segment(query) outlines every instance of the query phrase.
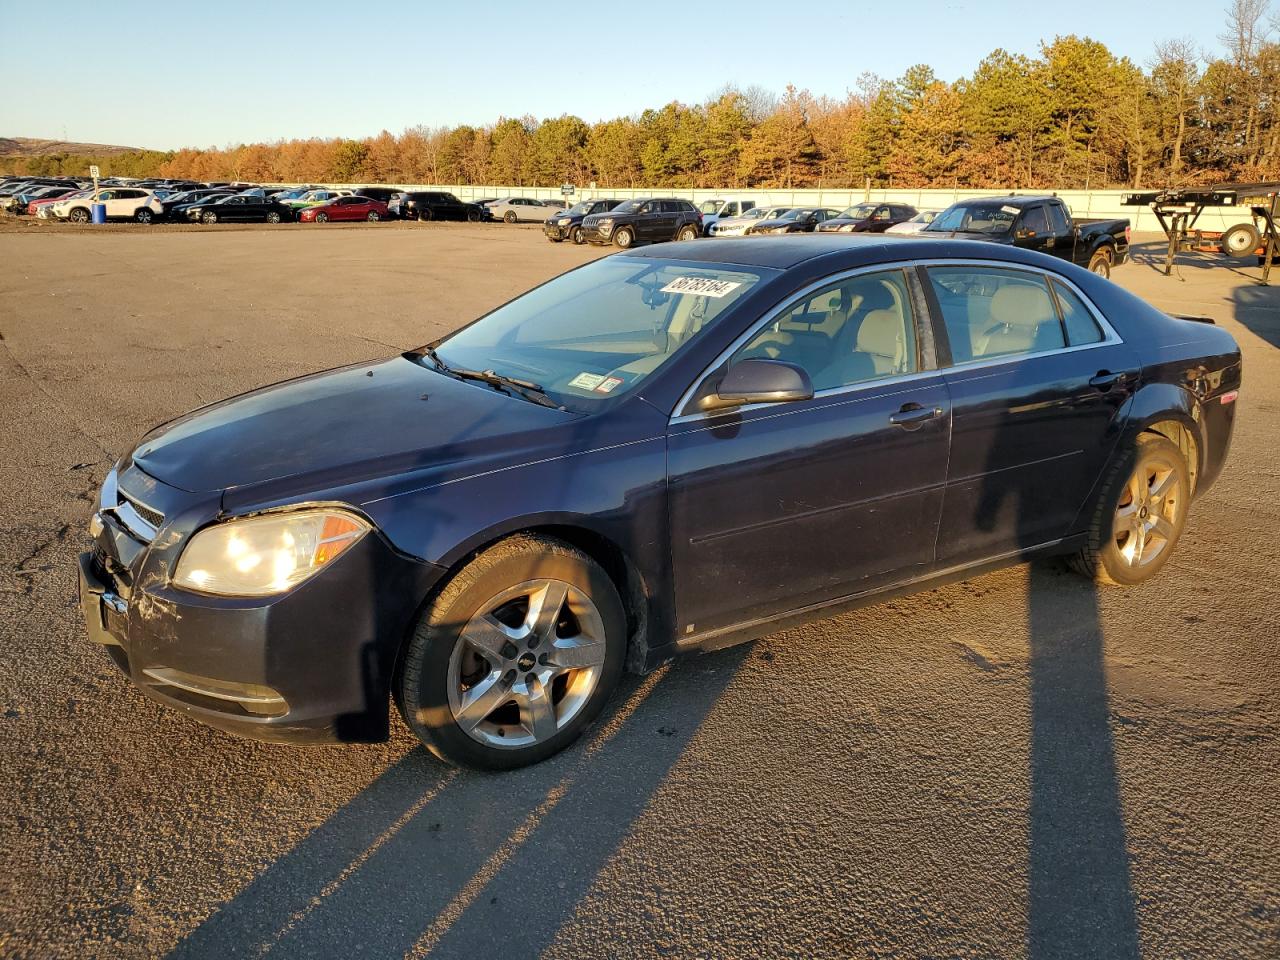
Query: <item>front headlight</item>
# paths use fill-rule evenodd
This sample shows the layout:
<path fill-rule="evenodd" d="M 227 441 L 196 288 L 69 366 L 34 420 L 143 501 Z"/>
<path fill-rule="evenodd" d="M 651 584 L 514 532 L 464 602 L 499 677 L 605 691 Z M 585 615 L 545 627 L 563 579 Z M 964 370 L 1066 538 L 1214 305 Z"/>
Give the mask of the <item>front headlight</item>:
<path fill-rule="evenodd" d="M 233 520 L 208 527 L 194 535 L 181 554 L 174 579 L 176 585 L 200 592 L 232 596 L 266 596 L 283 592 L 306 580 L 361 539 L 371 529 L 368 523 L 356 516 L 336 509 L 316 509 Z"/>

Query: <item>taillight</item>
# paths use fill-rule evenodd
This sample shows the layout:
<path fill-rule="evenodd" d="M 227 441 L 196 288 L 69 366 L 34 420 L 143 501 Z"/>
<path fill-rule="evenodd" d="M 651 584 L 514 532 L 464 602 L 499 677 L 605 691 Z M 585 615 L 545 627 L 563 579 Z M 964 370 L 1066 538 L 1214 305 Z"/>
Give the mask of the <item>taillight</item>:
<path fill-rule="evenodd" d="M 1130 244 L 1131 234 L 1131 226 L 1126 224 L 1125 231 L 1125 236 L 1126 244 Z"/>
<path fill-rule="evenodd" d="M 1219 399 L 1221 404 L 1226 405 L 1231 403 L 1237 400 L 1239 395 L 1239 390 L 1231 390 L 1221 395 Z"/>

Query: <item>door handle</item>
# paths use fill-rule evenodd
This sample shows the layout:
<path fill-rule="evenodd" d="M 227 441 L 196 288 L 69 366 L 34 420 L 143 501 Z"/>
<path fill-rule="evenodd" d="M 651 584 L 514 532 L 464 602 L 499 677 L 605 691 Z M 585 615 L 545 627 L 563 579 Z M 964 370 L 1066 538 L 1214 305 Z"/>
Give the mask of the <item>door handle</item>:
<path fill-rule="evenodd" d="M 1114 372 L 1102 370 L 1089 380 L 1089 384 L 1103 392 L 1107 392 L 1113 387 L 1125 383 L 1132 374 L 1128 371 L 1120 371 Z"/>
<path fill-rule="evenodd" d="M 906 430 L 913 430 L 917 429 L 927 422 L 942 416 L 943 410 L 939 407 L 924 407 L 917 403 L 912 402 L 906 404 L 897 412 L 890 416 L 889 422 Z"/>

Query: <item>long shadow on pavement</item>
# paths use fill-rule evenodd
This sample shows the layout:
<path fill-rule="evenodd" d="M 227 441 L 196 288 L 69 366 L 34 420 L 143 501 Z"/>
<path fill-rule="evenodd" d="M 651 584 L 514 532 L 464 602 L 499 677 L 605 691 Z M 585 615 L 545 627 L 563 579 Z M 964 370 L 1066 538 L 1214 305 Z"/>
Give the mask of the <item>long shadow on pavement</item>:
<path fill-rule="evenodd" d="M 177 945 L 171 958 L 263 956 L 327 957 L 424 955 L 441 956 L 532 956 L 549 943 L 660 786 L 749 653 L 748 646 L 683 661 L 676 669 L 624 682 L 607 713 L 577 746 L 534 767 L 502 775 L 449 770 L 419 748 L 410 752 Z"/>

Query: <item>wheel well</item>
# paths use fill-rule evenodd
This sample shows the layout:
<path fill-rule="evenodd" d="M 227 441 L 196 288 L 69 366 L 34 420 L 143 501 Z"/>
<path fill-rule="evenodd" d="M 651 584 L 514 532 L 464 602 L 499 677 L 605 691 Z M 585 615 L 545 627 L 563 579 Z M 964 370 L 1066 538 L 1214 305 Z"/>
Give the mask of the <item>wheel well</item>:
<path fill-rule="evenodd" d="M 648 590 L 639 572 L 616 543 L 603 536 L 581 527 L 561 524 L 547 524 L 510 531 L 480 545 L 457 559 L 428 595 L 423 599 L 411 620 L 396 657 L 397 675 L 412 632 L 422 614 L 445 584 L 478 554 L 511 537 L 527 534 L 540 535 L 557 539 L 585 553 L 602 567 L 618 591 L 627 621 L 628 640 L 625 669 L 637 673 L 644 673 L 648 643 Z"/>
<path fill-rule="evenodd" d="M 585 528 L 566 525 L 545 525 L 520 532 L 541 534 L 561 540 L 582 551 L 599 563 L 611 579 L 622 601 L 627 621 L 628 642 L 625 668 L 632 672 L 642 672 L 647 649 L 648 615 L 647 590 L 642 577 L 619 546 L 607 538 Z"/>
<path fill-rule="evenodd" d="M 1147 425 L 1142 432 L 1157 434 L 1173 442 L 1178 448 L 1187 464 L 1192 495 L 1196 491 L 1199 463 L 1199 446 L 1193 432 L 1184 424 L 1175 420 L 1166 420 Z"/>

